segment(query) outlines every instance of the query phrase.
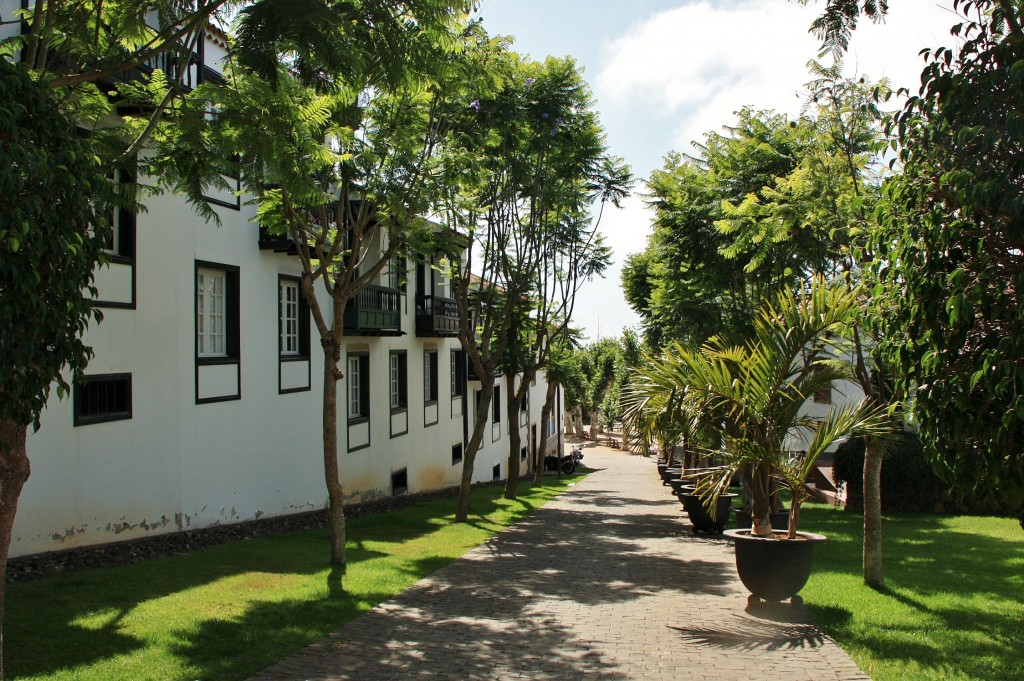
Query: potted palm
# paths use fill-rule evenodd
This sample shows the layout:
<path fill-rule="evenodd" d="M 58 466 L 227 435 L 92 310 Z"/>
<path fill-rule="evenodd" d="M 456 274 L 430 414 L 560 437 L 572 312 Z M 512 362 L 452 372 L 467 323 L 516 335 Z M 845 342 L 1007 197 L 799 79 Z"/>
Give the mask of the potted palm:
<path fill-rule="evenodd" d="M 753 336 L 740 345 L 715 337 L 698 349 L 675 345 L 637 372 L 630 393 L 630 416 L 640 421 L 656 413 L 683 421 L 705 433 L 711 432 L 722 446 L 716 457 L 722 465 L 697 479 L 696 491 L 711 510 L 736 474 L 747 469 L 752 498 L 751 527 L 726 531 L 726 535 L 735 540 L 737 566 L 741 580 L 752 593 L 751 601 L 793 599 L 809 577 L 814 544 L 826 541 L 823 536 L 799 531 L 800 507 L 809 495 L 807 480 L 820 455 L 840 439 L 856 433 L 884 438 L 891 431 L 883 411 L 865 402 L 829 411 L 817 419 L 806 416 L 805 405 L 817 391 L 851 375 L 852 365 L 839 359 L 843 354 L 843 330 L 858 311 L 858 291 L 829 286 L 819 277 L 801 294 L 785 289 L 774 303 L 766 303 L 755 322 Z M 784 532 L 773 530 L 770 519 L 772 490 L 777 486 L 790 492 L 789 528 Z"/>

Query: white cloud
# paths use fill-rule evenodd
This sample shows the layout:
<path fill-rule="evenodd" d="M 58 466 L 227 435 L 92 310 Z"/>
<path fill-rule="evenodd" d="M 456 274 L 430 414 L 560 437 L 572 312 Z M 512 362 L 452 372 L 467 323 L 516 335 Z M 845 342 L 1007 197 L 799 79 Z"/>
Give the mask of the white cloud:
<path fill-rule="evenodd" d="M 606 44 L 604 66 L 593 82 L 608 128 L 625 130 L 652 126 L 663 131 L 663 153 L 671 149 L 690 152 L 690 142 L 703 140 L 703 135 L 735 120 L 733 112 L 745 105 L 794 114 L 800 110 L 803 84 L 809 79 L 806 65 L 816 54 L 819 42 L 806 30 L 821 8 L 818 4 L 805 5 L 777 0 L 754 0 L 730 6 L 704 1 L 656 14 L 627 29 L 622 35 Z M 896 85 L 916 84 L 922 65 L 917 52 L 942 40 L 955 18 L 933 0 L 902 0 L 890 4 L 890 15 L 883 26 L 861 20 L 846 60 L 848 73 L 866 73 L 873 79 L 888 75 Z"/>

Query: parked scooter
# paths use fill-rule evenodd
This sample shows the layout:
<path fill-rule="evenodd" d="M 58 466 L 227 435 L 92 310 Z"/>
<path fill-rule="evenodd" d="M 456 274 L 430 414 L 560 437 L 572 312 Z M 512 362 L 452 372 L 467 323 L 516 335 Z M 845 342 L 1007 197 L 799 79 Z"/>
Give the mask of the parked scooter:
<path fill-rule="evenodd" d="M 574 473 L 577 466 L 581 465 L 583 455 L 581 447 L 577 447 L 572 450 L 570 454 L 562 457 L 560 465 L 559 459 L 556 455 L 547 455 L 545 458 L 545 470 L 554 471 L 559 470 L 559 465 L 561 466 L 561 472 L 568 475 Z"/>
<path fill-rule="evenodd" d="M 547 455 L 545 458 L 545 470 L 552 471 L 556 471 L 560 468 L 562 473 L 569 475 L 574 474 L 576 467 L 576 465 L 570 457 L 563 457 L 560 462 L 558 455 Z"/>

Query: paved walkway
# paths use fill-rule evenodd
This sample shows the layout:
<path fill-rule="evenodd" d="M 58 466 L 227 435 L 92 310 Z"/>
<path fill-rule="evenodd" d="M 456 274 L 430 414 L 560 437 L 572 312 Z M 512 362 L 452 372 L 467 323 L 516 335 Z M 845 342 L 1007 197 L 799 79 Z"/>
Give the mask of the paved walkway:
<path fill-rule="evenodd" d="M 525 520 L 308 648 L 253 677 L 250 681 L 461 679 L 606 680 L 645 679 L 835 681 L 867 679 L 844 652 L 813 625 L 803 610 L 781 605 L 746 613 L 746 593 L 736 577 L 731 547 L 725 539 L 693 537 L 681 506 L 661 484 L 652 461 L 594 445 L 585 448 L 585 463 L 599 470 Z"/>

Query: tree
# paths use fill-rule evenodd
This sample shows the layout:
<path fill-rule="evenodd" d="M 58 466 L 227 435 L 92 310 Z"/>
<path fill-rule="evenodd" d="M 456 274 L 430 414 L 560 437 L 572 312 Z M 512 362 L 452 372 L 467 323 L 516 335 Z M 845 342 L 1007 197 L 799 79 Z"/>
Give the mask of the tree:
<path fill-rule="evenodd" d="M 18 499 L 31 470 L 25 442 L 29 424 L 39 429 L 41 413 L 54 384 L 59 397 L 70 392 L 70 381 L 84 370 L 92 351 L 80 339 L 88 325 L 103 315 L 91 305 L 96 292 L 92 285 L 95 264 L 104 261 L 103 248 L 111 230 L 105 215 L 116 203 L 112 182 L 107 177 L 107 169 L 96 160 L 88 140 L 77 135 L 75 121 L 61 111 L 61 103 L 52 90 L 32 79 L 24 65 L 15 66 L 0 58 L 0 218 L 0 328 L 5 329 L 0 336 L 0 577 L 5 569 Z M 3 615 L 3 585 L 0 579 L 0 622 Z M 2 635 L 0 631 L 0 678 L 3 672 Z"/>
<path fill-rule="evenodd" d="M 853 433 L 870 433 L 880 437 L 889 432 L 883 410 L 869 402 L 831 410 L 823 418 L 809 418 L 802 413 L 803 406 L 818 390 L 852 374 L 852 364 L 834 359 L 843 347 L 838 333 L 859 310 L 859 291 L 827 286 L 823 278 L 816 278 L 809 289 L 796 294 L 786 287 L 773 302 L 766 301 L 755 323 L 753 334 L 740 345 L 718 335 L 696 350 L 676 344 L 636 372 L 636 380 L 630 389 L 628 417 L 640 430 L 666 430 L 672 434 L 684 431 L 711 433 L 726 446 L 715 454 L 722 465 L 700 477 L 697 489 L 713 509 L 719 495 L 727 490 L 735 476 L 749 466 L 753 473 L 752 535 L 771 536 L 770 503 L 772 482 L 777 481 L 792 492 L 788 539 L 795 538 L 802 502 L 808 497 L 806 480 L 820 455 L 838 439 Z M 793 457 L 793 442 L 803 444 L 804 456 Z"/>
<path fill-rule="evenodd" d="M 767 241 L 768 248 L 758 248 L 758 242 L 736 238 L 736 225 L 751 219 L 742 213 L 773 190 L 776 178 L 788 176 L 796 166 L 807 132 L 781 115 L 745 108 L 738 112 L 738 122 L 723 133 L 708 133 L 696 156 L 684 156 L 674 152 L 666 156 L 664 168 L 653 172 L 648 183 L 652 197 L 649 202 L 655 211 L 654 230 L 644 256 L 634 256 L 623 273 L 630 304 L 642 315 L 648 340 L 674 338 L 697 345 L 718 332 L 740 337 L 749 332 L 761 299 L 784 284 L 794 284 L 812 270 L 807 264 L 820 248 L 814 235 L 799 233 L 799 238 Z"/>
<path fill-rule="evenodd" d="M 517 427 L 519 405 L 533 376 L 546 361 L 552 333 L 560 333 L 579 282 L 602 269 L 608 254 L 583 216 L 592 195 L 605 196 L 603 135 L 597 122 L 590 93 L 573 60 L 549 58 L 543 65 L 503 52 L 501 78 L 490 90 L 482 80 L 477 95 L 463 105 L 464 138 L 453 157 L 453 177 L 458 177 L 459 192 L 449 200 L 450 220 L 469 235 L 473 246 L 456 274 L 455 295 L 463 322 L 458 338 L 481 385 L 472 434 L 465 450 L 457 519 L 466 520 L 475 458 L 489 420 L 496 372 L 504 373 L 508 390 L 506 412 L 510 422 L 509 497 L 518 481 L 520 441 Z M 573 296 L 554 292 L 559 285 Z"/>
<path fill-rule="evenodd" d="M 394 5 L 389 11 L 370 5 L 362 21 L 392 28 L 399 52 L 368 54 L 384 38 L 377 36 L 338 71 L 315 71 L 307 80 L 301 66 L 284 62 L 268 72 L 266 63 L 243 52 L 228 71 L 224 82 L 205 83 L 184 97 L 170 124 L 155 138 L 161 151 L 152 164 L 163 182 L 185 195 L 201 215 L 216 221 L 216 213 L 205 202 L 206 187 L 222 185 L 225 170 L 241 176 L 243 191 L 257 207 L 260 226 L 270 235 L 288 240 L 304 270 L 300 289 L 318 331 L 324 355 L 323 416 L 323 462 L 329 502 L 332 565 L 345 564 L 344 493 L 338 461 L 337 384 L 344 376 L 341 364 L 347 305 L 390 269 L 396 256 L 451 250 L 455 247 L 426 219 L 443 189 L 439 153 L 449 126 L 443 116 L 449 91 L 457 91 L 458 55 L 448 49 L 470 30 L 454 8 L 430 17 L 434 23 L 421 22 L 414 10 Z M 325 308 L 315 290 L 319 280 L 331 307 Z M 242 12 L 265 22 L 257 5 Z M 416 7 L 432 13 L 440 7 L 425 3 Z M 438 40 L 441 29 L 446 28 L 446 41 Z"/>
<path fill-rule="evenodd" d="M 40 427 L 40 415 L 54 385 L 62 398 L 85 369 L 92 351 L 80 340 L 90 322 L 102 319 L 90 301 L 97 293 L 91 285 L 94 268 L 104 262 L 104 248 L 110 234 L 109 210 L 137 210 L 138 191 L 126 183 L 119 192 L 107 177 L 113 170 L 129 171 L 135 152 L 158 124 L 162 113 L 179 92 L 193 44 L 214 12 L 226 3 L 110 2 L 34 3 L 14 15 L 0 16 L 0 24 L 19 24 L 21 33 L 3 41 L 0 51 L 18 59 L 17 67 L 0 58 L 0 106 L 3 110 L 0 152 L 3 161 L 0 228 L 0 316 L 5 331 L 0 341 L 0 575 L 5 569 L 18 498 L 31 469 L 26 450 L 27 426 Z M 146 104 L 149 115 L 141 124 L 118 126 L 115 105 Z M 141 83 L 115 82 L 127 72 L 163 57 L 162 68 Z M 3 612 L 3 591 L 0 587 L 0 625 Z M 2 634 L 0 630 L 0 674 L 2 678 Z M 154 17 L 160 28 L 150 26 Z"/>
<path fill-rule="evenodd" d="M 890 303 L 881 317 L 887 339 L 881 348 L 900 371 L 897 378 L 904 389 L 914 392 L 913 414 L 927 449 L 945 480 L 962 493 L 1021 506 L 1024 526 L 1024 397 L 1020 388 L 1024 342 L 1021 292 L 1024 287 L 1024 204 L 1020 199 L 1024 178 L 1024 84 L 1019 76 L 1024 50 L 1020 8 L 1011 2 L 954 3 L 965 19 L 951 31 L 962 40 L 958 52 L 945 47 L 928 53 L 920 93 L 910 97 L 891 123 L 903 172 L 887 183 L 881 225 L 873 241 L 879 255 L 873 266 Z"/>

